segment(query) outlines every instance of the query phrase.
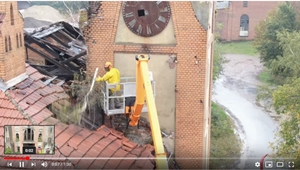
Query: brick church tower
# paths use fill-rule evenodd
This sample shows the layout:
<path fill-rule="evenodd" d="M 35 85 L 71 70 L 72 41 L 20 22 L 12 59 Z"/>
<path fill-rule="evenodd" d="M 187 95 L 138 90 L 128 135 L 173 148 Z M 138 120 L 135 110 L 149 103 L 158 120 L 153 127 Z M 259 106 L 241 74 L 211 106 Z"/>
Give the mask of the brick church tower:
<path fill-rule="evenodd" d="M 84 30 L 85 38 L 88 48 L 88 56 L 87 71 L 91 76 L 97 66 L 102 76 L 104 73 L 104 63 L 107 61 L 113 62 L 114 66 L 119 69 L 122 77 L 131 77 L 135 76 L 135 54 L 150 54 L 149 69 L 153 72 L 153 76 L 156 83 L 156 103 L 161 129 L 165 132 L 175 132 L 175 138 L 173 142 L 176 162 L 179 164 L 180 168 L 203 168 L 208 167 L 208 162 L 210 147 L 210 125 L 212 72 L 213 22 L 215 13 L 214 10 L 214 3 L 209 1 L 195 2 L 170 2 L 162 1 L 152 2 L 148 1 L 101 2 L 101 6 L 94 2 L 90 2 L 91 7 L 88 23 Z M 147 117 L 147 114 L 141 116 Z"/>
<path fill-rule="evenodd" d="M 23 32 L 23 28 L 24 22 L 17 9 L 18 9 L 17 2 L 13 1 L 9 2 L 1 1 L 0 4 L 0 76 L 1 80 L 0 81 L 0 85 L 5 86 L 11 83 L 16 79 L 20 79 L 18 81 L 25 77 L 25 53 Z"/>

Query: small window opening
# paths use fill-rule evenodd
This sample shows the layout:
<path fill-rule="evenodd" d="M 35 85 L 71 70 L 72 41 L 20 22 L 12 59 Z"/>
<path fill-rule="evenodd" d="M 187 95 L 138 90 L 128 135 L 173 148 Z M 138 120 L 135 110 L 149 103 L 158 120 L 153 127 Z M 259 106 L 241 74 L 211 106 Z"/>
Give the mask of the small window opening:
<path fill-rule="evenodd" d="M 13 50 L 12 49 L 11 43 L 11 39 L 9 35 L 8 41 L 9 47 L 9 51 Z"/>
<path fill-rule="evenodd" d="M 20 32 L 19 34 L 20 46 L 21 48 L 22 46 L 22 37 Z"/>
<path fill-rule="evenodd" d="M 5 37 L 5 52 L 8 52 L 8 44 L 7 37 Z"/>
<path fill-rule="evenodd" d="M 143 8 L 142 10 L 138 10 L 138 16 L 140 17 L 145 16 L 145 10 Z"/>
<path fill-rule="evenodd" d="M 17 33 L 16 36 L 17 48 L 19 48 L 19 38 Z"/>
<path fill-rule="evenodd" d="M 11 25 L 14 25 L 14 16 L 13 13 L 14 15 L 13 11 L 14 13 L 12 4 L 11 2 L 10 9 L 10 13 Z"/>

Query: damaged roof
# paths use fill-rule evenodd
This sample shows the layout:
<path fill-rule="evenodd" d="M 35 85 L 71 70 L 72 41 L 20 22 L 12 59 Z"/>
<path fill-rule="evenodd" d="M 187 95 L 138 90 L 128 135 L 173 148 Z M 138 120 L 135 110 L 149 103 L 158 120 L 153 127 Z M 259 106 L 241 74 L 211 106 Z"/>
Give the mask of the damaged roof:
<path fill-rule="evenodd" d="M 69 97 L 60 86 L 48 84 L 48 82 L 42 79 L 47 76 L 41 74 L 35 69 L 27 64 L 26 67 L 26 73 L 29 75 L 27 79 L 16 85 L 11 89 L 4 92 L 0 91 L 0 152 L 4 154 L 4 125 L 55 125 L 55 143 L 56 147 L 54 155 L 31 155 L 30 160 L 36 163 L 37 168 L 42 168 L 41 163 L 45 161 L 50 162 L 58 162 L 56 161 L 68 162 L 72 164 L 71 168 L 100 169 L 113 169 L 117 168 L 128 169 L 154 169 L 154 156 L 150 153 L 155 149 L 150 145 L 145 145 L 141 147 L 134 143 L 129 141 L 122 133 L 104 126 L 102 126 L 95 131 L 91 131 L 75 125 L 68 125 L 53 117 L 53 113 L 46 107 L 50 104 L 61 99 L 66 99 Z M 0 168 L 7 168 L 7 162 L 3 158 L 4 155 L 0 154 Z M 25 161 L 25 168 L 31 168 L 30 161 Z M 13 168 L 17 168 L 18 164 L 13 164 Z M 78 159 L 84 157 L 89 159 Z"/>
<path fill-rule="evenodd" d="M 61 21 L 62 22 L 55 23 L 48 26 L 37 29 L 32 32 L 25 32 L 24 37 L 25 41 L 25 45 L 27 49 L 45 60 L 45 64 L 40 64 L 34 63 L 32 53 L 27 53 L 28 63 L 32 66 L 37 69 L 42 73 L 49 76 L 57 76 L 72 79 L 74 74 L 86 69 L 85 68 L 86 66 L 85 61 L 86 60 L 87 48 L 84 42 L 84 39 L 79 30 L 79 29 L 65 22 Z"/>

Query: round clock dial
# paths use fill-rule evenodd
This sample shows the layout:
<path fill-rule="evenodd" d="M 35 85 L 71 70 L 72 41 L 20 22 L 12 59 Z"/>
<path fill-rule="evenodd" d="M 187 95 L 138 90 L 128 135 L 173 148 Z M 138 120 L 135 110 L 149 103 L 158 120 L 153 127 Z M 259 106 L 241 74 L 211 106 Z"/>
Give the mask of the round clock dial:
<path fill-rule="evenodd" d="M 122 14 L 127 27 L 134 33 L 140 36 L 147 37 L 155 36 L 163 31 L 167 25 L 170 19 L 171 14 L 169 2 L 163 1 L 125 1 L 123 4 L 122 10 Z"/>

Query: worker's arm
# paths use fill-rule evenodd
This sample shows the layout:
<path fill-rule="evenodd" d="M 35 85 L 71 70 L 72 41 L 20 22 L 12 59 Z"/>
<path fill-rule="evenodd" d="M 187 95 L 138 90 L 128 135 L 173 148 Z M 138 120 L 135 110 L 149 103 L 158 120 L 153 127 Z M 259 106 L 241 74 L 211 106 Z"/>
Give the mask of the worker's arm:
<path fill-rule="evenodd" d="M 103 77 L 97 77 L 96 80 L 98 82 L 102 81 L 106 81 L 110 78 L 112 77 L 112 73 L 111 72 L 107 72 Z"/>

